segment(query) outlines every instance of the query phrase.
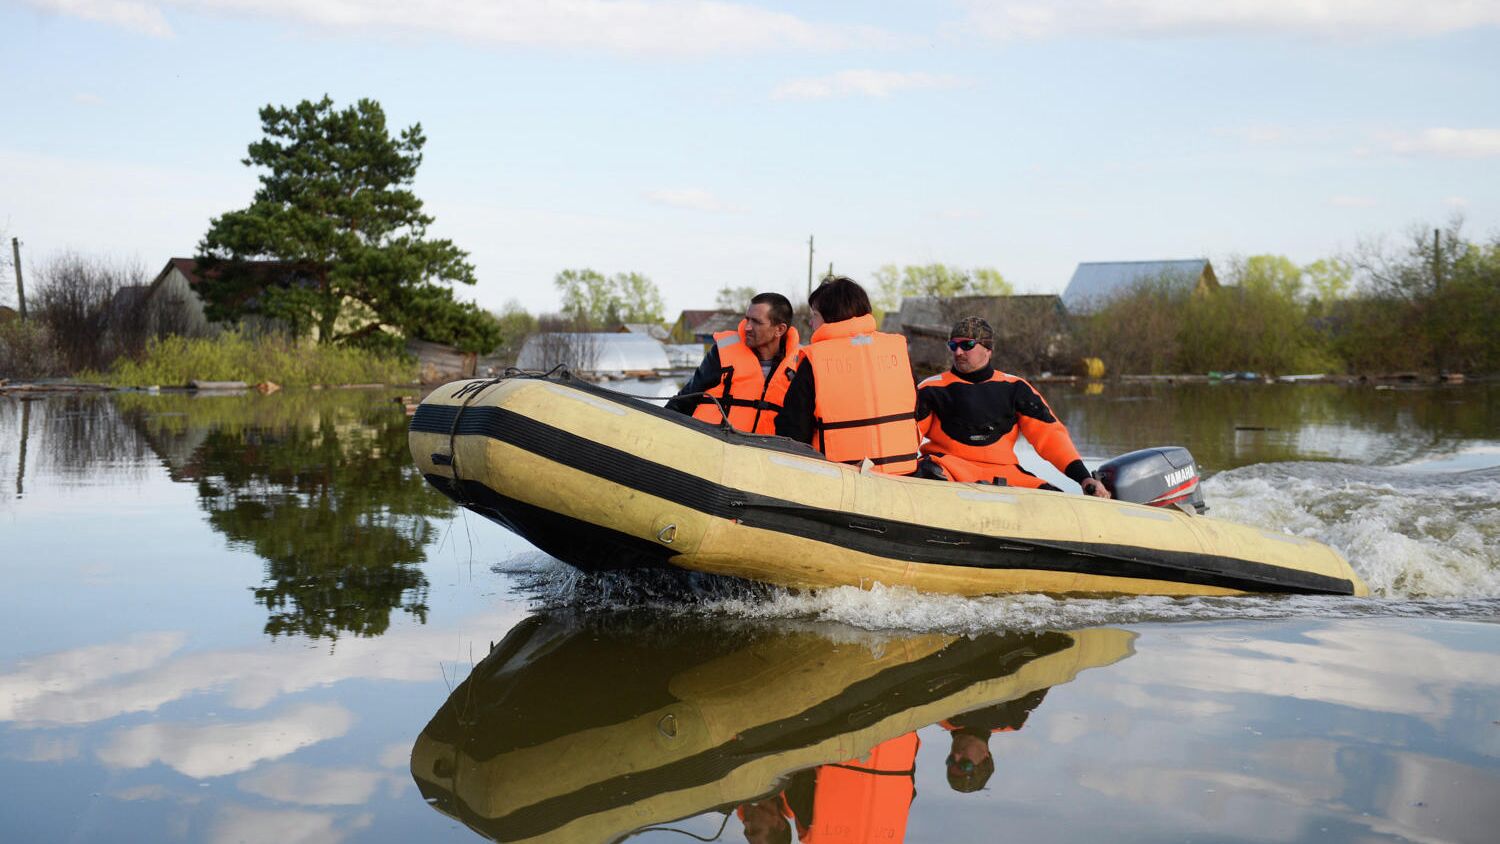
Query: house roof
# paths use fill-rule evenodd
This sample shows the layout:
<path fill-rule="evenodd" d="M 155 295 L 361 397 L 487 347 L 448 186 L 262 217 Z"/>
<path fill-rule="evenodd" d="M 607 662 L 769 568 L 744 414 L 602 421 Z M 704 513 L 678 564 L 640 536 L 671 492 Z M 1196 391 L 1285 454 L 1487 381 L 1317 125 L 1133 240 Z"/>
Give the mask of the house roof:
<path fill-rule="evenodd" d="M 1111 298 L 1127 291 L 1138 282 L 1155 278 L 1186 286 L 1195 285 L 1206 271 L 1214 283 L 1211 267 L 1208 259 L 1107 262 L 1083 262 L 1078 265 L 1062 297 L 1064 303 L 1070 311 L 1085 312 Z"/>
<path fill-rule="evenodd" d="M 736 330 L 740 322 L 744 318 L 742 314 L 730 312 L 710 312 L 709 316 L 689 329 L 694 336 L 709 335 L 724 331 Z"/>
<path fill-rule="evenodd" d="M 692 310 L 685 309 L 680 313 L 677 323 L 686 328 L 690 328 L 711 316 L 719 312 L 715 309 L 701 310 L 703 309 Z"/>
<path fill-rule="evenodd" d="M 217 273 L 200 271 L 197 261 L 191 258 L 172 257 L 149 285 L 154 289 L 175 269 L 180 272 L 192 287 L 199 287 L 204 280 L 214 278 Z M 253 260 L 242 262 L 243 266 L 261 280 L 282 282 L 296 273 L 298 267 L 297 262 L 273 260 Z"/>
<path fill-rule="evenodd" d="M 655 323 L 622 323 L 617 330 L 618 333 L 645 334 L 659 341 L 666 341 L 668 334 L 667 329 L 662 325 Z"/>

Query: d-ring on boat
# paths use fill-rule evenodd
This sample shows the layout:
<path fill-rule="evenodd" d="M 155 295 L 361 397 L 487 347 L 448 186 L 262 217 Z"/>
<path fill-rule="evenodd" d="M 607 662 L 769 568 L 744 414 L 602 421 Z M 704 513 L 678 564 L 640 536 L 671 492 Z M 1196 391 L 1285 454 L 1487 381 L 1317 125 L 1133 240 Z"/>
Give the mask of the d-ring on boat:
<path fill-rule="evenodd" d="M 457 502 L 521 535 L 547 553 L 583 570 L 662 567 L 737 577 L 790 587 L 903 586 L 926 592 L 977 595 L 1008 593 L 1210 595 L 1265 593 L 1367 595 L 1367 587 L 1338 552 L 1317 541 L 1195 515 L 1189 507 L 1166 507 L 1045 491 L 895 477 L 829 461 L 803 444 L 707 424 L 565 375 L 558 377 L 519 376 L 448 383 L 425 398 L 411 420 L 409 442 L 415 462 L 430 483 Z M 1177 496 L 1157 495 L 1158 504 L 1173 501 L 1197 486 L 1196 469 L 1159 461 L 1167 471 L 1149 479 Z M 1153 462 L 1112 462 L 1118 484 L 1151 468 Z"/>

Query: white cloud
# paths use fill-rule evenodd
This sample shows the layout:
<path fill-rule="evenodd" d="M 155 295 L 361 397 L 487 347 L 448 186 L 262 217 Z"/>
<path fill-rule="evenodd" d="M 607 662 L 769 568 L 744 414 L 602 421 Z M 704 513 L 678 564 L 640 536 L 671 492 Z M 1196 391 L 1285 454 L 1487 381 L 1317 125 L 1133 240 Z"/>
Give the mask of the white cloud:
<path fill-rule="evenodd" d="M 1362 208 L 1373 207 L 1378 204 L 1377 200 L 1371 197 L 1355 195 L 1335 195 L 1329 198 L 1328 203 L 1334 207 L 1353 208 Z"/>
<path fill-rule="evenodd" d="M 1458 209 L 1464 209 L 1468 207 L 1470 203 L 1466 197 L 1455 195 L 1442 198 L 1443 204 L 1451 208 Z"/>
<path fill-rule="evenodd" d="M 350 768 L 319 768 L 287 763 L 272 766 L 252 772 L 239 780 L 238 786 L 243 791 L 280 802 L 311 806 L 339 806 L 362 805 L 368 801 L 380 785 L 393 776 L 384 772 Z"/>
<path fill-rule="evenodd" d="M 404 769 L 409 765 L 412 751 L 412 742 L 399 742 L 388 745 L 378 756 L 378 762 L 382 767 Z"/>
<path fill-rule="evenodd" d="M 647 192 L 644 197 L 654 203 L 671 207 L 700 211 L 719 212 L 740 212 L 742 208 L 722 201 L 705 190 L 693 188 L 686 189 L 666 189 Z"/>
<path fill-rule="evenodd" d="M 1405 155 L 1473 159 L 1477 158 L 1500 157 L 1500 129 L 1487 128 L 1471 129 L 1460 129 L 1440 127 L 1427 129 L 1415 135 L 1395 138 L 1391 143 L 1392 151 Z"/>
<path fill-rule="evenodd" d="M 862 96 L 883 98 L 899 91 L 954 88 L 965 84 L 965 80 L 956 76 L 915 72 L 882 71 L 866 69 L 852 69 L 821 77 L 794 79 L 780 85 L 773 92 L 774 99 L 826 99 L 851 96 Z"/>
<path fill-rule="evenodd" d="M 117 27 L 154 37 L 170 37 L 173 33 L 159 8 L 159 4 L 134 0 L 27 0 L 35 7 L 61 15 Z"/>
<path fill-rule="evenodd" d="M 337 830 L 334 815 L 313 812 L 289 810 L 258 810 L 237 806 L 229 806 L 221 814 L 209 840 L 215 844 L 310 844 L 337 844 L 347 836 L 347 830 Z"/>
<path fill-rule="evenodd" d="M 104 99 L 98 95 L 84 92 L 75 94 L 72 97 L 73 102 L 80 105 L 89 106 L 96 106 L 103 105 Z"/>
<path fill-rule="evenodd" d="M 217 777 L 246 771 L 263 761 L 284 757 L 304 747 L 344 735 L 353 723 L 353 714 L 337 704 L 304 704 L 289 709 L 277 717 L 264 720 L 199 726 L 182 724 L 154 723 L 120 730 L 96 753 L 101 762 L 113 768 L 142 768 L 159 761 L 187 776 L 195 778 Z"/>
<path fill-rule="evenodd" d="M 895 38 L 872 27 L 817 24 L 788 13 L 720 0 L 466 0 L 254 0 L 30 0 L 33 4 L 60 14 L 104 22 L 159 36 L 172 34 L 160 10 L 170 8 L 201 15 L 239 16 L 296 24 L 340 34 L 382 34 L 403 38 L 432 35 L 498 46 L 597 49 L 621 53 L 654 55 L 704 55 L 775 50 L 822 50 L 895 44 Z"/>
<path fill-rule="evenodd" d="M 1425 36 L 1500 24 L 1500 4 L 1459 0 L 1258 0 L 1254 2 L 1204 2 L 1193 0 L 970 0 L 966 28 L 994 38 L 1044 38 L 1083 34 L 1165 36 L 1261 34 L 1305 34 L 1335 37 L 1358 35 Z"/>
<path fill-rule="evenodd" d="M 185 639 L 183 633 L 152 633 L 133 636 L 125 642 L 85 647 L 49 654 L 44 658 L 20 663 L 13 672 L 0 675 L 0 721 L 24 721 L 45 713 L 52 702 L 60 702 L 89 687 L 114 678 L 148 669 L 160 664 L 181 647 Z M 152 707 L 148 705 L 123 709 L 133 712 Z"/>
<path fill-rule="evenodd" d="M 260 709 L 280 697 L 350 679 L 427 682 L 439 677 L 439 663 L 451 657 L 455 631 L 426 627 L 401 630 L 376 639 L 343 639 L 333 655 L 293 648 L 248 648 L 188 653 L 168 659 L 183 641 L 183 633 L 144 634 L 119 645 L 92 646 L 54 653 L 20 665 L 13 673 L 0 675 L 0 722 L 11 721 L 33 726 L 95 723 L 130 713 L 153 711 L 168 703 L 196 694 L 222 692 L 228 705 L 241 709 Z M 520 618 L 522 610 L 487 615 L 475 620 L 476 630 L 509 628 Z"/>
<path fill-rule="evenodd" d="M 1460 694 L 1500 686 L 1500 655 L 1473 652 L 1443 647 L 1432 640 L 1368 624 L 1351 624 L 1345 627 L 1311 631 L 1300 641 L 1252 640 L 1238 643 L 1209 640 L 1170 654 L 1144 649 L 1138 656 L 1136 668 L 1155 682 L 1212 692 L 1256 694 L 1321 702 L 1369 711 L 1405 715 L 1433 722 L 1447 718 Z M 1385 658 L 1378 662 L 1355 659 L 1351 655 L 1378 651 Z"/>

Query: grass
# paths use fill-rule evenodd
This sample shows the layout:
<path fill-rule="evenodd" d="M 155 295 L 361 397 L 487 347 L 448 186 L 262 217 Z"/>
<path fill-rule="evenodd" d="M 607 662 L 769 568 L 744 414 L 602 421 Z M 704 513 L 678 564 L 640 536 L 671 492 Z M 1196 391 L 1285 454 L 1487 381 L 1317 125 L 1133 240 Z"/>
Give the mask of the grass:
<path fill-rule="evenodd" d="M 188 338 L 173 336 L 150 341 L 140 360 L 121 358 L 103 373 L 79 373 L 79 378 L 119 386 L 178 386 L 193 381 L 242 381 L 250 385 L 268 381 L 284 386 L 301 386 L 380 383 L 403 384 L 417 381 L 417 365 L 406 357 L 353 348 L 303 344 L 275 336 L 251 338 L 239 332 L 227 332 L 213 338 Z"/>

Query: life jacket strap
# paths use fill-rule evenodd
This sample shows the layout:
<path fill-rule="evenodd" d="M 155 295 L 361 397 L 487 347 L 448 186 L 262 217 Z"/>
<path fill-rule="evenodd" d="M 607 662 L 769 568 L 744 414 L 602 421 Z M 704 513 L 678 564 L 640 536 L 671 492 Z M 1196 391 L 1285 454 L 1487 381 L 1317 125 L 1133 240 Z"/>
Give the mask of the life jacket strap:
<path fill-rule="evenodd" d="M 820 420 L 815 420 L 815 425 L 822 430 L 835 430 L 878 425 L 883 424 L 908 420 L 915 420 L 916 416 L 914 411 L 894 414 L 878 417 L 832 422 L 827 422 Z"/>

